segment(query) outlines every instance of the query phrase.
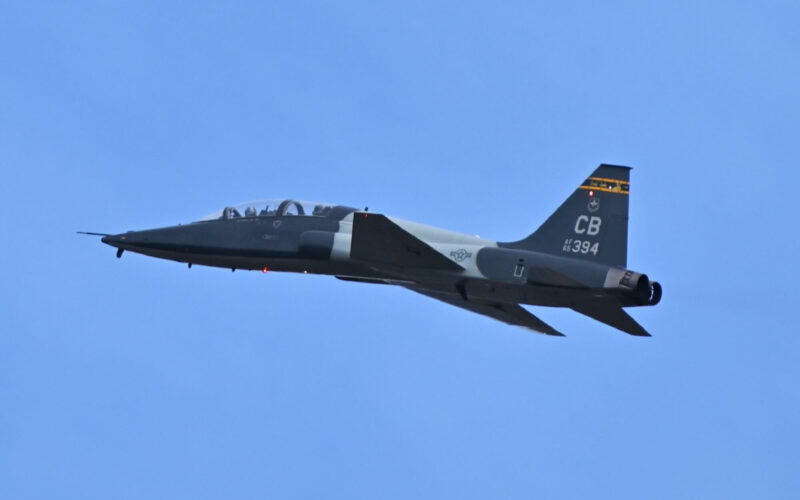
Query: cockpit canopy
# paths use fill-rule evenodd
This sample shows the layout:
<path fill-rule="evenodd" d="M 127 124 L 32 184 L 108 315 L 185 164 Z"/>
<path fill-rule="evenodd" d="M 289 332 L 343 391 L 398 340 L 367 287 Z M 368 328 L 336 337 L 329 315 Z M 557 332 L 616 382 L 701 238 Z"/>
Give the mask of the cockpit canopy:
<path fill-rule="evenodd" d="M 331 218 L 339 220 L 356 209 L 344 206 L 290 199 L 269 199 L 263 200 L 246 202 L 230 206 L 199 219 L 198 222 L 222 219 L 230 219 L 256 217 L 311 216 Z"/>

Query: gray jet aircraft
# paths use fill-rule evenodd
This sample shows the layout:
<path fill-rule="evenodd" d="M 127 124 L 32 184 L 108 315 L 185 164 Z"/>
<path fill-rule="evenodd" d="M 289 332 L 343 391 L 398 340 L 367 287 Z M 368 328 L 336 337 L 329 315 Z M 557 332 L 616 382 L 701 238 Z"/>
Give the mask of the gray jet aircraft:
<path fill-rule="evenodd" d="M 440 301 L 544 334 L 558 336 L 562 334 L 519 305 L 524 304 L 557 307 L 567 307 L 630 334 L 640 336 L 650 336 L 622 307 L 657 305 L 663 288 L 644 274 L 627 269 L 627 238 L 630 167 L 601 164 L 533 234 L 516 242 L 497 242 L 345 206 L 303 202 L 292 199 L 257 201 L 229 207 L 190 224 L 111 235 L 99 233 L 103 242 L 117 248 L 117 258 L 127 251 L 187 263 L 233 269 L 294 272 L 332 275 L 342 280 L 376 284 L 398 285 Z"/>

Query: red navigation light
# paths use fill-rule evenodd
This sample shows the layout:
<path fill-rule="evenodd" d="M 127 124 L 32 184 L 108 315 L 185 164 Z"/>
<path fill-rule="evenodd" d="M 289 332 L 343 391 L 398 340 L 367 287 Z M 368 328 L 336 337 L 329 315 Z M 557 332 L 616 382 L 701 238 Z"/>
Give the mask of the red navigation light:
<path fill-rule="evenodd" d="M 262 271 L 265 275 L 268 271 L 268 267 L 266 265 L 265 267 L 263 267 Z"/>
<path fill-rule="evenodd" d="M 592 197 L 594 196 L 594 191 L 589 191 L 589 196 Z"/>

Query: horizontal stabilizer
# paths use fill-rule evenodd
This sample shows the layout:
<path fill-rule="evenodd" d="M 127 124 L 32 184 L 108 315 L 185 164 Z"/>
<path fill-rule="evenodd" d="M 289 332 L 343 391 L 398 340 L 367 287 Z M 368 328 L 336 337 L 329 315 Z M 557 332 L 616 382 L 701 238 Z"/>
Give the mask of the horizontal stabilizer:
<path fill-rule="evenodd" d="M 426 243 L 406 231 L 383 215 L 363 212 L 354 213 L 351 249 L 351 258 L 378 264 L 386 264 L 402 268 L 418 268 L 454 271 L 463 270 L 463 267 L 438 252 Z"/>
<path fill-rule="evenodd" d="M 637 336 L 650 336 L 650 334 L 620 307 L 613 304 L 601 304 L 586 306 L 582 305 L 577 307 L 573 306 L 572 309 L 578 312 L 629 334 Z"/>
<path fill-rule="evenodd" d="M 514 303 L 492 302 L 476 300 L 466 300 L 456 293 L 449 293 L 409 287 L 410 290 L 464 309 L 513 325 L 522 327 L 543 334 L 553 336 L 565 336 L 519 305 Z"/>

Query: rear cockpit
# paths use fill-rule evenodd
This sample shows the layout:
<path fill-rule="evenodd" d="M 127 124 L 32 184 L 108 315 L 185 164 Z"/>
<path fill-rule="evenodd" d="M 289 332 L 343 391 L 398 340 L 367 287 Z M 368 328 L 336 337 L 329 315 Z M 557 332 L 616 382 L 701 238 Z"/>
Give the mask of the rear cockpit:
<path fill-rule="evenodd" d="M 322 217 L 336 220 L 340 220 L 357 209 L 350 207 L 290 199 L 269 199 L 242 203 L 224 208 L 198 220 L 197 222 L 217 220 L 226 220 L 242 218 L 298 216 L 307 216 Z"/>

